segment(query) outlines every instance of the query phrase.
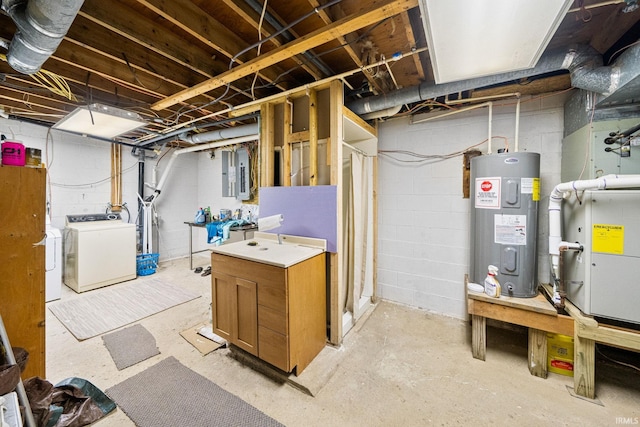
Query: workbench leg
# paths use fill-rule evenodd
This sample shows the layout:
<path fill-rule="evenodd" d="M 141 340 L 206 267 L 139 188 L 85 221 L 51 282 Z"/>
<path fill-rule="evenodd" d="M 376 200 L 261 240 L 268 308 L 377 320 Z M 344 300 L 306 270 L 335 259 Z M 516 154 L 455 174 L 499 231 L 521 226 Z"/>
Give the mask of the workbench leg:
<path fill-rule="evenodd" d="M 547 336 L 546 332 L 533 328 L 528 328 L 528 358 L 529 370 L 532 375 L 542 378 L 547 378 Z"/>
<path fill-rule="evenodd" d="M 479 359 L 484 361 L 486 358 L 486 318 L 482 316 L 472 315 L 472 354 L 474 358 Z"/>
<path fill-rule="evenodd" d="M 574 352 L 575 356 L 574 367 L 574 390 L 576 394 L 591 399 L 595 399 L 595 341 L 590 339 L 582 338 L 578 336 L 578 328 L 576 326 L 574 336 Z"/>

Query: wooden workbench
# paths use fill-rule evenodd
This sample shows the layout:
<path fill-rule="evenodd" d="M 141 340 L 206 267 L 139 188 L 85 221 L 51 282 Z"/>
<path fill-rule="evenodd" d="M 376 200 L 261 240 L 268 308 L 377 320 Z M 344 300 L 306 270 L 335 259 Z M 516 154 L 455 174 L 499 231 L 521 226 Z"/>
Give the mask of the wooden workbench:
<path fill-rule="evenodd" d="M 543 378 L 547 378 L 547 332 L 574 336 L 574 323 L 571 317 L 557 314 L 556 310 L 541 293 L 534 298 L 516 298 L 502 296 L 498 298 L 492 298 L 483 293 L 467 291 L 468 312 L 472 318 L 472 353 L 474 358 L 482 360 L 486 359 L 486 318 L 493 319 L 509 323 L 528 327 L 528 363 L 531 374 Z"/>

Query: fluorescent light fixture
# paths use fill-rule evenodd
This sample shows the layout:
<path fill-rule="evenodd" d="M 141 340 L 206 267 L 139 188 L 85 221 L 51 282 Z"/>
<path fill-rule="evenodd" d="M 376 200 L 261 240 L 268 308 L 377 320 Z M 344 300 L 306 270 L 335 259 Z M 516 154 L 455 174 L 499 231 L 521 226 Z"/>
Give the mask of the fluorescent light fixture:
<path fill-rule="evenodd" d="M 436 83 L 443 83 L 474 78 L 530 68 L 534 67 L 566 14 L 573 0 L 471 0 L 467 1 L 443 0 L 419 0 L 425 31 Z"/>
<path fill-rule="evenodd" d="M 137 113 L 121 109 L 100 104 L 94 103 L 94 104 L 79 107 L 55 124 L 51 128 L 71 132 L 110 139 L 129 132 L 147 124 Z"/>

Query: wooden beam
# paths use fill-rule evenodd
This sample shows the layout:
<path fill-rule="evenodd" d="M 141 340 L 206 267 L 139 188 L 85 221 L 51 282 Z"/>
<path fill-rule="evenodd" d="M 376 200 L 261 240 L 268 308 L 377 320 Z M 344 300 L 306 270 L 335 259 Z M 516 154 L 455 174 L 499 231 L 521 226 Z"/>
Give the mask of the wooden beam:
<path fill-rule="evenodd" d="M 353 61 L 358 68 L 362 67 L 364 65 L 361 60 L 360 56 L 356 52 L 352 45 L 358 40 L 357 34 L 351 33 L 339 37 L 336 39 L 343 47 L 345 51 Z M 326 9 L 323 9 L 318 12 L 319 17 L 328 25 L 334 22 L 335 19 L 330 16 Z M 374 89 L 374 93 L 378 93 L 381 89 L 375 79 L 368 73 L 363 73 L 364 76 Z M 340 4 L 336 4 L 330 8 L 336 12 L 335 17 L 339 19 L 346 15 L 340 6 Z M 310 5 L 316 8 L 321 6 L 318 0 L 308 0 Z"/>
<path fill-rule="evenodd" d="M 274 103 L 263 103 L 260 107 L 260 136 L 259 147 L 260 157 L 259 166 L 260 170 L 258 186 L 271 187 L 274 185 L 274 149 L 275 145 L 274 112 Z"/>
<path fill-rule="evenodd" d="M 283 186 L 291 186 L 291 161 L 292 151 L 291 146 L 288 142 L 289 136 L 291 134 L 292 122 L 292 107 L 288 98 L 286 99 L 283 106 L 284 110 L 283 119 L 283 131 L 284 139 L 282 148 L 283 152 L 283 165 L 280 166 L 283 171 Z"/>
<path fill-rule="evenodd" d="M 317 93 L 314 88 L 309 91 L 309 168 L 309 186 L 315 186 L 318 182 L 318 106 Z"/>
<path fill-rule="evenodd" d="M 122 205 L 122 145 L 118 144 L 111 144 L 111 210 L 115 212 L 120 212 Z"/>
<path fill-rule="evenodd" d="M 231 0 L 223 0 L 226 5 L 257 30 L 260 28 L 260 34 L 265 38 L 278 31 L 265 20 L 263 22 L 261 28 L 259 25 L 260 16 L 250 6 L 243 2 L 239 2 Z M 310 74 L 313 78 L 317 80 L 323 77 L 322 73 L 314 66 L 296 55 L 291 58 L 290 59 L 296 62 L 299 66 Z M 277 47 L 281 46 L 283 44 L 278 37 L 274 37 L 267 41 Z M 279 21 L 282 22 L 274 11 L 268 6 L 268 12 Z M 287 30 L 296 38 L 300 36 L 292 29 Z"/>
<path fill-rule="evenodd" d="M 417 6 L 419 0 L 386 0 L 380 5 L 376 4 L 367 6 L 362 12 L 351 15 L 284 45 L 193 87 L 182 91 L 152 105 L 152 109 L 161 110 L 180 102 L 230 83 L 240 78 L 245 77 L 290 57 L 321 45 L 335 39 L 343 34 L 349 33 L 372 24 L 386 18 L 391 17 Z"/>
<path fill-rule="evenodd" d="M 417 45 L 409 17 L 408 12 L 403 12 L 405 13 L 400 14 L 408 41 L 409 41 L 410 47 L 412 49 L 417 47 Z M 421 81 L 424 81 L 426 76 L 425 75 L 419 55 L 412 55 L 414 63 L 418 77 Z"/>
<path fill-rule="evenodd" d="M 343 85 L 341 81 L 335 79 L 330 86 L 330 139 L 331 143 L 330 162 L 330 184 L 337 186 L 337 199 L 336 203 L 337 215 L 337 253 L 330 253 L 328 257 L 329 267 L 329 312 L 330 342 L 335 345 L 341 344 L 343 339 L 343 328 L 342 323 L 343 317 L 342 296 L 344 285 L 342 276 L 344 268 L 342 236 L 344 231 L 342 221 L 342 209 L 344 209 L 342 202 L 342 135 Z"/>
<path fill-rule="evenodd" d="M 301 132 L 297 132 L 289 134 L 286 138 L 285 142 L 290 144 L 293 143 L 297 143 L 309 141 L 310 137 L 310 132 L 308 131 L 299 131 Z"/>
<path fill-rule="evenodd" d="M 205 45 L 214 49 L 230 59 L 249 46 L 248 44 L 228 28 L 191 2 L 179 2 L 164 0 L 136 0 L 141 4 L 153 11 L 195 38 Z M 283 70 L 272 72 L 266 70 L 259 74 L 268 82 L 274 82 Z M 241 64 L 249 58 L 248 52 L 236 59 L 237 63 Z M 284 86 L 276 84 L 275 86 L 285 90 Z"/>
<path fill-rule="evenodd" d="M 354 123 L 361 128 L 365 130 L 374 136 L 377 136 L 377 129 L 370 125 L 364 120 L 345 106 L 342 107 L 343 114 L 346 118 Z"/>

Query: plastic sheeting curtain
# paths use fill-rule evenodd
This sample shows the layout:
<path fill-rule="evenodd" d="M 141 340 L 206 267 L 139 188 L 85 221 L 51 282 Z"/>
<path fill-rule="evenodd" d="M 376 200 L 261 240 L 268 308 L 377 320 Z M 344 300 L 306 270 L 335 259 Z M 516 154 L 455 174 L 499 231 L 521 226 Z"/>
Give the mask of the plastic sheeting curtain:
<path fill-rule="evenodd" d="M 344 167 L 345 177 L 349 176 L 349 181 L 344 183 L 348 191 L 347 200 L 346 218 L 343 218 L 346 230 L 344 236 L 345 240 L 345 276 L 347 286 L 343 288 L 344 313 L 348 312 L 352 315 L 354 323 L 366 308 L 372 294 L 373 284 L 373 252 L 372 247 L 373 225 L 372 220 L 373 206 L 372 159 L 361 154 L 352 152 L 348 162 Z"/>

